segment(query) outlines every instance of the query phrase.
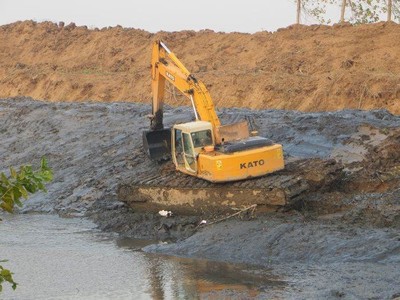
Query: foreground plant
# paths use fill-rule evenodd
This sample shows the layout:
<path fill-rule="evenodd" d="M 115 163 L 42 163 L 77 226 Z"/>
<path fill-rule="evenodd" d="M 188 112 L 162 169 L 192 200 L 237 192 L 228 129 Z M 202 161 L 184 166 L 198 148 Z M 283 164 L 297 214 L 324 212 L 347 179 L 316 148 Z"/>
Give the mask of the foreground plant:
<path fill-rule="evenodd" d="M 0 264 L 0 293 L 2 290 L 2 284 L 5 282 L 9 282 L 12 286 L 13 290 L 15 290 L 17 286 L 17 284 L 13 279 L 12 274 L 10 270 L 3 268 Z M 1 260 L 0 262 L 6 262 L 6 260 Z"/>
<path fill-rule="evenodd" d="M 49 182 L 53 179 L 53 172 L 48 166 L 46 159 L 42 158 L 40 167 L 38 170 L 34 170 L 31 165 L 21 166 L 18 171 L 11 167 L 8 176 L 3 172 L 0 173 L 0 209 L 10 213 L 14 212 L 15 205 L 21 207 L 22 205 L 21 199 L 28 199 L 29 194 L 33 194 L 39 191 L 47 192 L 44 183 Z M 0 266 L 0 293 L 2 290 L 2 284 L 6 282 L 10 283 L 15 291 L 17 284 L 13 279 L 11 271 Z M 5 262 L 4 260 L 0 262 Z"/>
<path fill-rule="evenodd" d="M 28 199 L 29 194 L 33 194 L 39 191 L 47 192 L 44 183 L 53 180 L 53 175 L 52 171 L 48 166 L 46 159 L 42 157 L 40 169 L 34 171 L 31 165 L 21 166 L 17 172 L 13 167 L 10 167 L 10 174 L 8 177 L 4 172 L 0 173 L 0 208 L 12 214 L 15 205 L 21 207 L 22 205 L 21 198 Z"/>

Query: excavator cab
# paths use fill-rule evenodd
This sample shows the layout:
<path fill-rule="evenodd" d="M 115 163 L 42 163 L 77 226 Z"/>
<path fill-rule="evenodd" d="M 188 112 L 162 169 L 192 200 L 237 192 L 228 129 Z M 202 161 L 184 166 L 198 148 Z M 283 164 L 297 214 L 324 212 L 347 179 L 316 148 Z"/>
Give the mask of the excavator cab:
<path fill-rule="evenodd" d="M 197 159 L 199 154 L 205 147 L 214 145 L 214 142 L 212 130 L 212 126 L 209 122 L 203 121 L 196 121 L 173 126 L 172 134 L 172 158 L 177 169 L 185 173 L 193 174 L 197 174 L 198 170 Z"/>

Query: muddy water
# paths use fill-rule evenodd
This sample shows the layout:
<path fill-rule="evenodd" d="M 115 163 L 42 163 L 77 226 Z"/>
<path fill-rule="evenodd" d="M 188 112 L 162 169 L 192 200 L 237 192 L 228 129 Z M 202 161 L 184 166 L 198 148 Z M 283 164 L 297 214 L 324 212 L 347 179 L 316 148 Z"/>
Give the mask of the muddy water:
<path fill-rule="evenodd" d="M 66 219 L 48 215 L 2 215 L 3 221 L 0 225 L 0 255 L 2 260 L 6 258 L 10 261 L 2 264 L 15 272 L 14 276 L 19 285 L 15 292 L 6 284 L 0 299 L 148 299 L 188 299 L 208 297 L 215 298 L 263 298 L 272 292 L 276 295 L 286 286 L 281 279 L 270 275 L 267 270 L 256 269 L 242 265 L 235 265 L 202 260 L 183 259 L 144 253 L 137 250 L 150 242 L 141 240 L 119 239 L 96 230 L 94 224 L 86 220 L 74 218 Z"/>

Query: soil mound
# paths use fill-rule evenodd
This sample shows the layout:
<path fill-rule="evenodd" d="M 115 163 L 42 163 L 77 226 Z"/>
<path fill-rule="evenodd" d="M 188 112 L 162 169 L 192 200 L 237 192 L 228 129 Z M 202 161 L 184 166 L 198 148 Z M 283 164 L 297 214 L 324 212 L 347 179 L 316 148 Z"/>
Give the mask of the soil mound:
<path fill-rule="evenodd" d="M 37 23 L 29 21 L 0 26 L 0 97 L 28 96 L 51 101 L 75 101 L 91 99 L 98 101 L 132 101 L 150 103 L 150 71 L 149 66 L 152 40 L 163 38 L 190 70 L 206 83 L 218 107 L 234 107 L 294 109 L 304 111 L 337 110 L 345 108 L 357 108 L 366 109 L 385 108 L 396 114 L 400 114 L 400 25 L 393 23 L 380 23 L 356 26 L 346 25 L 324 26 L 291 26 L 274 33 L 260 32 L 253 34 L 216 32 L 208 30 L 199 31 L 161 32 L 154 34 L 139 29 L 126 29 L 119 26 L 100 29 L 89 29 L 85 26 L 77 27 L 72 23 L 66 26 L 49 22 Z M 167 103 L 174 105 L 187 104 L 187 100 L 171 89 L 167 96 Z"/>

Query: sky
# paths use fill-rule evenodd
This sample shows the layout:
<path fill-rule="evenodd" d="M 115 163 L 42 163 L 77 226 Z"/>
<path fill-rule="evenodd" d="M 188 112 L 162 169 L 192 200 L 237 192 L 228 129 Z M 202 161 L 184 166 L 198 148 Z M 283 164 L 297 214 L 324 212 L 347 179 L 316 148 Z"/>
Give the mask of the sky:
<path fill-rule="evenodd" d="M 120 25 L 124 27 L 140 28 L 151 32 L 155 32 L 160 30 L 169 31 L 210 29 L 217 31 L 231 32 L 235 31 L 251 33 L 264 30 L 274 31 L 282 27 L 287 27 L 295 22 L 295 12 L 296 8 L 293 0 L 201 0 L 197 1 L 179 0 L 154 0 L 150 1 L 124 0 L 69 0 L 65 1 L 51 0 L 0 0 L 0 25 L 6 24 L 21 20 L 48 21 L 56 22 L 63 21 L 67 24 L 74 21 L 78 26 L 83 25 L 100 28 L 104 27 Z M 303 15 L 303 21 L 308 24 L 316 22 L 309 17 Z"/>

